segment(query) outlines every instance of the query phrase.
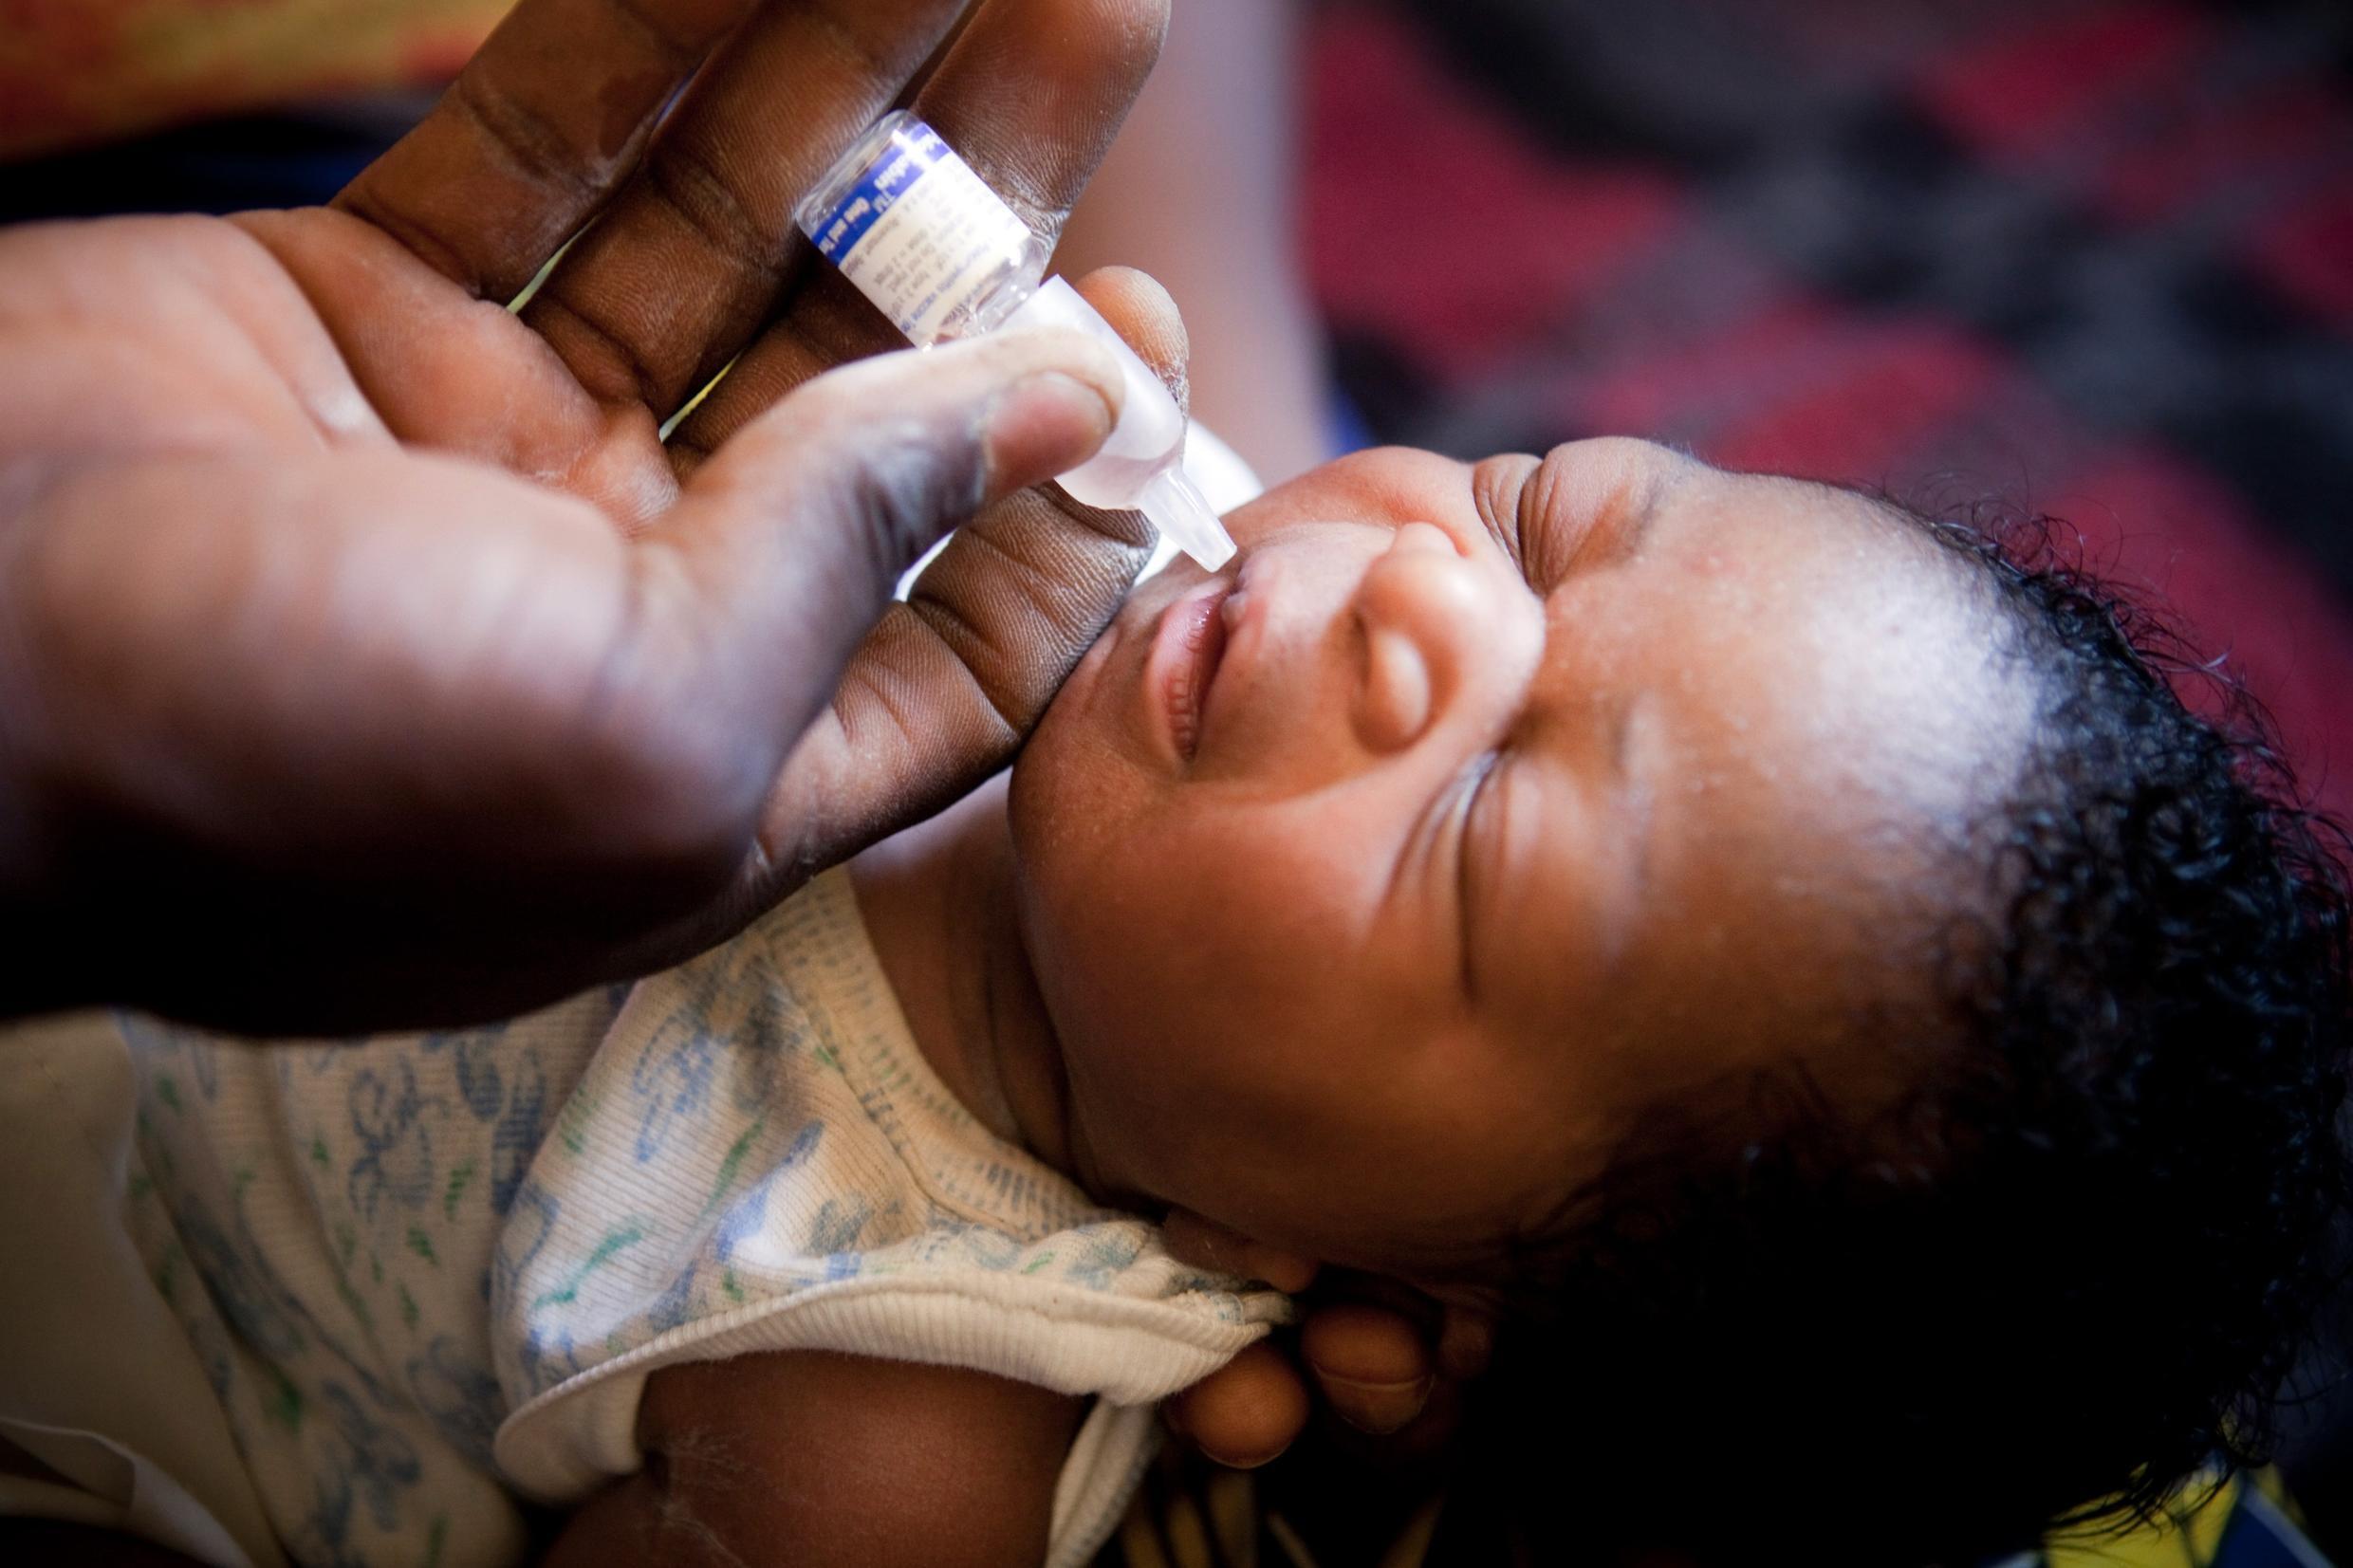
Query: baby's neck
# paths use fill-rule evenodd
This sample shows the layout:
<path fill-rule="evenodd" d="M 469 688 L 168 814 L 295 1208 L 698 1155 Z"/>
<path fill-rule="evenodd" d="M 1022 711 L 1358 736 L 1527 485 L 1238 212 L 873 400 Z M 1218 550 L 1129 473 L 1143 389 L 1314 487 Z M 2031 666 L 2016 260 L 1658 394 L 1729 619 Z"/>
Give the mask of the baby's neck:
<path fill-rule="evenodd" d="M 852 881 L 869 937 L 920 1050 L 948 1088 L 985 1127 L 1092 1189 L 1084 1140 L 1073 1135 L 1059 1046 L 1015 918 L 1013 850 L 1007 814 L 1008 778 L 1001 774 L 943 813 L 866 850 L 850 864 Z"/>

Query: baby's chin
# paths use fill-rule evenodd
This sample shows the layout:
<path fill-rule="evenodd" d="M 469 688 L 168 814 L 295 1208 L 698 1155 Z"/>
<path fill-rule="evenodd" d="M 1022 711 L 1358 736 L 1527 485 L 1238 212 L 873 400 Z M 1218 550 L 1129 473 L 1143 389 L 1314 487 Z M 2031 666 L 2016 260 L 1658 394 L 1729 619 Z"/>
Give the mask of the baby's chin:
<path fill-rule="evenodd" d="M 1017 874 L 1046 850 L 1043 840 L 1049 835 L 1068 832 L 1074 820 L 1091 815 L 1088 757 L 1099 757 L 1111 738 L 1091 732 L 1103 721 L 1100 712 L 1091 713 L 1084 693 L 1107 674 L 1105 654 L 1110 638 L 1099 639 L 1057 692 L 1011 766 L 1008 782 L 1007 819 Z"/>

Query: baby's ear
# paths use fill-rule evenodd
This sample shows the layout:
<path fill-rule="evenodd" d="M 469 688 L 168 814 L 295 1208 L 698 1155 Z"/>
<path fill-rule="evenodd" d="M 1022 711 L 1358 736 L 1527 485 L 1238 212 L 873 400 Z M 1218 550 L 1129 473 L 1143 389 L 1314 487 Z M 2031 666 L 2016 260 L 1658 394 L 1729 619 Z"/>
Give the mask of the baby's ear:
<path fill-rule="evenodd" d="M 1173 1208 L 1163 1221 L 1163 1233 L 1170 1253 L 1182 1263 L 1263 1282 L 1288 1295 L 1305 1290 L 1317 1273 L 1318 1262 L 1303 1255 L 1263 1244 L 1190 1210 Z"/>

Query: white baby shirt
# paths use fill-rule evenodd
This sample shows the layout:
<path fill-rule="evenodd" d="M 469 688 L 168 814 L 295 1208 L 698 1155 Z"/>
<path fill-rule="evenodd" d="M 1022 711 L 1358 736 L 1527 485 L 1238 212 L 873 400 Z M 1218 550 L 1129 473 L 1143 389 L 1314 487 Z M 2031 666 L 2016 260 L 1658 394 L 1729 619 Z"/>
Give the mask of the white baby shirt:
<path fill-rule="evenodd" d="M 207 1372 L 275 1538 L 301 1562 L 496 1562 L 520 1555 L 525 1526 L 498 1481 L 548 1503 L 572 1503 L 639 1464 L 633 1428 L 645 1375 L 664 1364 L 777 1349 L 818 1349 L 976 1368 L 1097 1399 L 1056 1486 L 1049 1563 L 1084 1563 L 1111 1529 L 1154 1441 L 1150 1404 L 1208 1374 L 1284 1316 L 1283 1298 L 1176 1264 L 1142 1219 L 1094 1206 L 1066 1178 L 980 1127 L 922 1060 L 866 937 L 845 873 L 829 873 L 732 942 L 682 968 L 488 1029 L 259 1051 L 127 1022 L 140 1089 L 128 1228 Z M 136 1431 L 104 1436 L 137 1452 Z"/>
<path fill-rule="evenodd" d="M 1143 1220 L 1095 1206 L 1065 1177 L 980 1127 L 922 1060 L 869 945 L 844 874 L 822 878 L 746 938 L 638 987 L 535 1160 L 504 1227 L 491 1279 L 499 1379 L 514 1408 L 495 1440 L 501 1468 L 533 1494 L 569 1499 L 638 1466 L 634 1415 L 645 1374 L 672 1362 L 781 1349 L 815 1349 L 972 1367 L 1076 1394 L 1099 1395 L 1057 1486 L 1049 1563 L 1083 1563 L 1113 1526 L 1152 1445 L 1152 1403 L 1213 1372 L 1282 1315 L 1284 1299 L 1178 1264 Z"/>

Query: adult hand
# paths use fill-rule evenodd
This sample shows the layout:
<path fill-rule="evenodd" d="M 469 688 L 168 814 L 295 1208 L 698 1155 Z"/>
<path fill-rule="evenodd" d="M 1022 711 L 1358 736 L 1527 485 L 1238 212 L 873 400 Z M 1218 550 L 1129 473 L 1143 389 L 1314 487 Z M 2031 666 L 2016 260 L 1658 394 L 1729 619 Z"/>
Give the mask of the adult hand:
<path fill-rule="evenodd" d="M 1116 372 L 1078 338 L 988 341 L 820 374 L 896 342 L 884 323 L 793 235 L 788 212 L 840 148 L 901 95 L 957 21 L 958 0 L 524 0 L 427 120 L 324 210 L 32 228 L 0 235 L 0 917 L 15 932 L 0 1011 L 113 1000 L 248 1030 L 318 1030 L 493 1016 L 682 956 L 729 933 L 822 867 L 954 798 L 1003 762 L 1116 606 L 1144 556 L 1137 522 L 1023 490 L 1091 452 L 1116 413 Z M 914 104 L 1041 231 L 1058 230 L 1152 63 L 1165 0 L 984 0 L 923 80 Z M 1095 301 L 1176 375 L 1182 331 L 1157 287 L 1132 274 L 1097 278 Z M 902 605 L 884 609 L 896 577 L 939 534 L 982 508 Z M 504 307 L 564 241 L 594 218 L 519 315 Z M 732 369 L 663 443 L 661 423 L 732 360 Z"/>

